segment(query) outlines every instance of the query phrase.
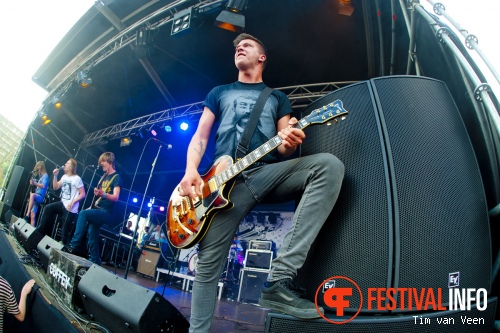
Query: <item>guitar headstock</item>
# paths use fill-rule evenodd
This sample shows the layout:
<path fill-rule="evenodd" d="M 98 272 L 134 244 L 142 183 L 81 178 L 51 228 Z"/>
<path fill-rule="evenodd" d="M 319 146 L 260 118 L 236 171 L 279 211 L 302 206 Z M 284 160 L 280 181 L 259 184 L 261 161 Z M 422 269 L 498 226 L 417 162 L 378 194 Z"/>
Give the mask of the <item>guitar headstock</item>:
<path fill-rule="evenodd" d="M 327 122 L 333 119 L 335 123 L 339 121 L 337 119 L 344 120 L 349 112 L 343 108 L 342 100 L 338 99 L 332 102 L 312 111 L 309 115 L 303 118 L 305 120 L 310 124 L 319 124 Z"/>

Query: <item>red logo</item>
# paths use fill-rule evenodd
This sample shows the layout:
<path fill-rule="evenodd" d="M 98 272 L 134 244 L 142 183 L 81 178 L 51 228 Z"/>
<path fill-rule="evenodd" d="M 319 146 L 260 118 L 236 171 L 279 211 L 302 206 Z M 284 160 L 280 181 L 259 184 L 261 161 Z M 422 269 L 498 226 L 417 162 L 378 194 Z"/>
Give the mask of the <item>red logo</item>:
<path fill-rule="evenodd" d="M 351 279 L 344 276 L 332 276 L 321 283 L 316 292 L 314 301 L 316 305 L 316 307 L 322 318 L 331 323 L 336 324 L 344 324 L 354 319 L 359 313 L 361 311 L 363 299 L 360 287 Z M 318 301 L 318 297 L 320 290 L 323 290 L 324 286 L 336 280 L 345 280 L 353 287 L 330 287 L 325 290 L 323 294 L 323 301 L 327 306 L 336 310 L 336 316 L 344 316 L 344 310 L 350 307 L 350 299 L 353 295 L 353 292 L 357 291 L 359 298 L 359 306 L 357 312 L 348 319 L 341 321 L 336 321 L 326 318 L 319 310 Z"/>

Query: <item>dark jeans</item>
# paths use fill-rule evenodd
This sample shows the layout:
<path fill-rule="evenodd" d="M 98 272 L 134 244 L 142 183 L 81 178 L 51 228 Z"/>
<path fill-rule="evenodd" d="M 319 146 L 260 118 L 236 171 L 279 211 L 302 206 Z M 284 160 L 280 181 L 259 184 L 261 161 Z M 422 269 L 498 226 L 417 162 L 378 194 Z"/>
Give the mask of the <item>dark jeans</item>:
<path fill-rule="evenodd" d="M 42 217 L 40 219 L 37 229 L 42 235 L 51 235 L 55 220 L 56 216 L 60 216 L 62 223 L 62 241 L 64 245 L 68 244 L 71 229 L 77 214 L 69 212 L 64 206 L 63 202 L 59 201 L 46 205 L 43 211 Z"/>
<path fill-rule="evenodd" d="M 103 209 L 88 209 L 80 211 L 77 221 L 74 235 L 70 243 L 71 247 L 79 252 L 83 252 L 85 236 L 87 233 L 87 244 L 90 256 L 89 260 L 93 263 L 100 265 L 101 261 L 99 246 L 99 233 L 101 226 L 110 220 L 111 214 Z"/>

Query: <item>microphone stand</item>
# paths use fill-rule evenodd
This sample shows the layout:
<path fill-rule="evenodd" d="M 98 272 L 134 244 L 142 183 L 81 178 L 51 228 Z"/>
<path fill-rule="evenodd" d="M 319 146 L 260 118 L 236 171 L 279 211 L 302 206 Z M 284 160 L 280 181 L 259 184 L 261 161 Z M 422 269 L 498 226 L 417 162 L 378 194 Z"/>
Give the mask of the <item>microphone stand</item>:
<path fill-rule="evenodd" d="M 146 186 L 137 217 L 136 222 L 134 229 L 133 236 L 132 234 L 132 239 L 136 239 L 135 238 L 137 234 L 137 229 L 139 225 L 140 219 L 140 214 L 142 210 L 149 185 L 156 163 L 158 157 L 161 149 L 162 148 L 162 144 L 160 144 L 157 154 L 153 162 L 149 177 Z M 128 253 L 127 262 L 124 274 L 124 279 L 127 279 L 127 277 L 130 265 L 132 259 L 133 247 L 134 246 L 131 246 Z M 132 244 L 133 245 L 133 241 Z"/>
<path fill-rule="evenodd" d="M 91 179 L 89 185 L 89 191 L 90 193 L 90 189 L 92 185 L 93 180 L 95 177 L 97 170 L 97 168 L 94 168 L 94 171 Z M 85 205 L 88 197 L 90 196 L 86 195 L 82 206 L 82 207 L 80 208 L 85 209 Z M 85 172 L 86 168 L 84 171 Z M 82 175 L 83 177 L 83 172 Z"/>

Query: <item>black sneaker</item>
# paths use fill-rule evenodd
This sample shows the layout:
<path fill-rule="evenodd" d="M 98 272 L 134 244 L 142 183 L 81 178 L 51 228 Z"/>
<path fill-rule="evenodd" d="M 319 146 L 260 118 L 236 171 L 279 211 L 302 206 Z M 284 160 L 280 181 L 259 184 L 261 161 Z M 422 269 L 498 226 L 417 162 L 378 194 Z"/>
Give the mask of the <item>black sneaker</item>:
<path fill-rule="evenodd" d="M 297 286 L 289 279 L 283 279 L 273 283 L 272 285 L 266 284 L 263 288 L 259 302 L 260 306 L 285 313 L 302 319 L 312 319 L 321 317 L 319 310 L 324 315 L 324 310 L 320 307 L 317 308 L 314 303 L 301 297 L 303 294 L 303 290 Z"/>

